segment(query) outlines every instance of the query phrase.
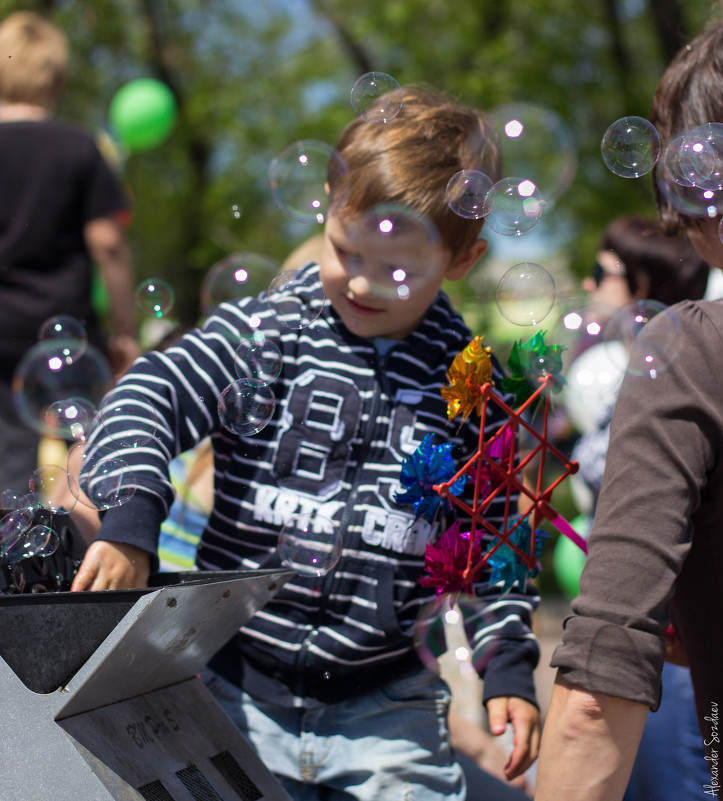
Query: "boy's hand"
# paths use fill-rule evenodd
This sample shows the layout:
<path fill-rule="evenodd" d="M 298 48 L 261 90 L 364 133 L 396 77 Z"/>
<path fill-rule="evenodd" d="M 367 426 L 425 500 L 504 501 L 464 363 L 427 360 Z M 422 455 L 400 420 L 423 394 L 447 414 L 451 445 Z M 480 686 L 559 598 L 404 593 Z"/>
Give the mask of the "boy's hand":
<path fill-rule="evenodd" d="M 519 697 L 494 697 L 486 703 L 490 730 L 493 735 L 502 735 L 509 721 L 513 726 L 513 748 L 504 770 L 505 775 L 508 780 L 519 776 L 531 766 L 538 754 L 540 738 L 540 719 L 539 710 L 533 704 Z"/>
<path fill-rule="evenodd" d="M 150 571 L 150 554 L 146 551 L 130 545 L 96 540 L 89 547 L 71 587 L 71 591 L 92 590 L 110 590 L 114 589 L 147 587 Z"/>

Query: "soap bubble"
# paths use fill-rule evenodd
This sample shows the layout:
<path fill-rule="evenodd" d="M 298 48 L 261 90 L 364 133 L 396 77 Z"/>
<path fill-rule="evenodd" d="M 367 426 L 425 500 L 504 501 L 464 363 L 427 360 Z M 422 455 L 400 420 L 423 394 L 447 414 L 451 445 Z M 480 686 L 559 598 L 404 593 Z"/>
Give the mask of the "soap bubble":
<path fill-rule="evenodd" d="M 519 236 L 531 230 L 541 218 L 544 208 L 544 203 L 535 183 L 528 179 L 511 177 L 503 179 L 492 186 L 488 195 L 488 203 L 490 210 L 486 219 L 486 224 L 497 233 L 508 236 Z"/>
<path fill-rule="evenodd" d="M 544 323 L 544 340 L 547 346 L 559 346 L 557 353 L 550 354 L 552 372 L 559 376 L 558 386 L 562 387 L 561 392 L 554 392 L 551 397 L 556 406 L 565 406 L 579 403 L 574 366 L 579 356 L 597 345 L 604 348 L 604 327 L 615 309 L 601 303 L 591 303 L 588 295 L 558 296 L 550 314 Z M 532 385 L 536 384 L 545 365 L 530 365 L 528 379 Z M 582 380 L 594 384 L 598 383 L 598 377 L 583 376 Z M 601 361 L 600 368 L 606 370 L 605 364 Z M 600 381 L 604 383 L 608 380 L 601 376 Z"/>
<path fill-rule="evenodd" d="M 632 374 L 656 378 L 674 362 L 680 351 L 682 339 L 682 325 L 678 315 L 663 303 L 647 299 L 633 302 L 618 310 L 606 323 L 604 331 L 604 342 L 623 344 L 625 361 L 619 366 Z M 656 325 L 648 329 L 649 323 L 656 318 Z"/>
<path fill-rule="evenodd" d="M 36 500 L 36 506 L 52 513 L 56 513 L 61 515 L 70 513 L 76 504 L 78 498 L 71 493 L 70 482 L 70 477 L 66 469 L 56 465 L 46 465 L 38 468 L 33 472 L 29 481 L 29 488 Z"/>
<path fill-rule="evenodd" d="M 352 280 L 362 277 L 366 282 L 362 292 L 383 298 L 397 300 L 406 300 L 418 291 L 424 290 L 441 268 L 446 256 L 439 234 L 433 222 L 426 216 L 414 210 L 398 204 L 384 203 L 372 207 L 349 224 L 346 229 L 349 241 L 363 243 L 367 258 L 364 264 L 352 256 L 346 259 L 344 266 Z"/>
<path fill-rule="evenodd" d="M 69 450 L 67 463 L 71 492 L 82 505 L 99 511 L 117 507 L 127 503 L 135 494 L 137 483 L 135 473 L 125 460 L 118 456 L 115 449 L 99 446 L 88 448 L 85 443 L 78 443 Z"/>
<path fill-rule="evenodd" d="M 505 319 L 516 325 L 525 326 L 538 324 L 548 315 L 555 302 L 555 284 L 551 275 L 540 265 L 529 262 L 522 262 L 511 267 L 502 277 L 497 287 L 496 300 L 499 311 Z"/>
<path fill-rule="evenodd" d="M 56 315 L 45 320 L 41 325 L 38 332 L 38 340 L 63 340 L 67 348 L 72 348 L 71 353 L 75 358 L 80 357 L 87 343 L 87 332 L 82 322 L 73 317 L 66 315 Z M 71 343 L 76 343 L 74 347 Z"/>
<path fill-rule="evenodd" d="M 274 312 L 276 322 L 285 329 L 300 330 L 311 325 L 319 316 L 326 301 L 326 297 L 322 284 L 318 280 L 311 284 L 306 280 L 303 271 L 293 271 L 289 270 L 278 273 L 271 281 L 268 287 L 267 303 Z"/>
<path fill-rule="evenodd" d="M 655 179 L 661 195 L 669 205 L 685 216 L 700 218 L 714 218 L 723 212 L 723 190 L 704 189 L 700 187 L 686 186 L 677 181 L 673 180 L 665 169 L 656 171 Z"/>
<path fill-rule="evenodd" d="M 317 513 L 302 513 L 294 516 L 286 522 L 279 535 L 277 550 L 282 563 L 291 570 L 302 575 L 319 577 L 325 575 L 337 565 L 342 553 L 342 539 L 337 522 Z"/>
<path fill-rule="evenodd" d="M 494 633 L 495 623 L 502 622 L 502 614 L 483 600 L 470 595 L 460 594 L 440 596 L 421 608 L 414 631 L 414 645 L 418 656 L 426 668 L 439 675 L 441 663 L 452 663 L 463 675 L 475 677 L 485 670 L 498 650 L 500 637 Z M 478 621 L 481 616 L 484 620 L 486 636 L 480 635 Z"/>
<path fill-rule="evenodd" d="M 89 344 L 77 356 L 77 341 L 49 339 L 38 342 L 26 352 L 17 367 L 12 381 L 13 399 L 19 415 L 26 424 L 45 436 L 56 436 L 58 416 L 70 398 L 79 404 L 77 409 L 89 409 L 97 406 L 113 383 L 112 370 L 105 356 L 96 348 Z"/>
<path fill-rule="evenodd" d="M 484 173 L 474 170 L 463 170 L 456 173 L 449 181 L 446 188 L 446 198 L 449 208 L 458 215 L 467 219 L 479 219 L 487 215 L 490 210 L 488 203 L 488 194 L 493 185 L 491 179 Z"/>
<path fill-rule="evenodd" d="M 249 337 L 242 339 L 236 351 L 234 362 L 236 373 L 239 378 L 245 378 L 250 377 L 268 385 L 272 383 L 280 374 L 282 366 L 282 356 L 278 346 L 261 331 L 256 331 Z"/>
<path fill-rule="evenodd" d="M 35 500 L 29 493 L 7 488 L 0 492 L 0 509 L 5 510 L 15 510 L 24 509 L 33 510 L 35 507 Z"/>
<path fill-rule="evenodd" d="M 39 524 L 32 527 L 16 539 L 3 553 L 4 558 L 12 565 L 31 557 L 45 557 L 54 553 L 60 545 L 59 534 L 49 526 Z"/>
<path fill-rule="evenodd" d="M 9 512 L 0 519 L 0 557 L 4 557 L 7 551 L 31 528 L 33 519 L 33 512 L 29 509 L 17 509 Z"/>
<path fill-rule="evenodd" d="M 512 103 L 493 110 L 489 115 L 493 120 L 499 133 L 503 164 L 507 173 L 532 181 L 538 189 L 545 206 L 557 200 L 572 185 L 577 167 L 576 146 L 572 132 L 559 116 L 550 109 L 530 103 Z"/>
<path fill-rule="evenodd" d="M 674 138 L 665 149 L 661 161 L 661 166 L 672 180 L 683 186 L 716 191 L 723 189 L 723 123 L 708 123 L 685 132 Z"/>
<path fill-rule="evenodd" d="M 60 439 L 80 441 L 86 438 L 89 432 L 97 413 L 96 406 L 83 397 L 58 400 L 50 404 L 45 413 L 44 426 L 49 435 Z"/>
<path fill-rule="evenodd" d="M 276 205 L 291 219 L 307 224 L 324 223 L 331 207 L 342 207 L 349 188 L 349 168 L 342 156 L 332 147 L 324 143 L 312 140 L 296 141 L 273 159 L 269 167 L 268 176 L 271 193 Z"/>
<path fill-rule="evenodd" d="M 676 136 L 665 149 L 655 176 L 659 191 L 668 204 L 686 216 L 705 218 L 714 218 L 723 212 L 723 124 L 709 123 Z"/>
<path fill-rule="evenodd" d="M 351 91 L 351 104 L 356 114 L 367 122 L 376 123 L 385 123 L 394 118 L 399 112 L 403 103 L 403 92 L 398 82 L 391 76 L 382 72 L 370 72 L 361 76 L 354 84 Z"/>
<path fill-rule="evenodd" d="M 136 306 L 145 316 L 156 318 L 166 317 L 173 308 L 175 301 L 175 292 L 168 282 L 159 278 L 151 278 L 144 281 L 136 288 L 135 295 Z"/>
<path fill-rule="evenodd" d="M 609 126 L 602 137 L 601 150 L 603 161 L 610 171 L 622 178 L 636 178 L 646 174 L 653 168 L 660 154 L 660 140 L 658 132 L 650 122 L 640 117 L 632 116 L 617 120 Z"/>
<path fill-rule="evenodd" d="M 267 256 L 248 252 L 237 252 L 215 263 L 207 272 L 202 282 L 200 296 L 202 314 L 208 317 L 221 303 L 234 301 L 245 297 L 256 296 L 267 288 L 271 280 L 280 270 L 279 263 Z"/>
<path fill-rule="evenodd" d="M 112 390 L 104 399 L 99 410 L 95 426 L 102 431 L 102 441 L 105 447 L 113 446 L 117 449 L 128 448 L 136 448 L 150 442 L 157 434 L 161 421 L 160 413 L 145 395 L 129 387 L 121 386 Z"/>
<path fill-rule="evenodd" d="M 262 381 L 255 379 L 245 378 L 235 381 L 225 388 L 221 394 L 218 403 L 218 415 L 223 426 L 229 431 L 240 436 L 249 436 L 259 433 L 270 421 L 275 410 L 276 402 L 274 393 L 268 385 Z"/>

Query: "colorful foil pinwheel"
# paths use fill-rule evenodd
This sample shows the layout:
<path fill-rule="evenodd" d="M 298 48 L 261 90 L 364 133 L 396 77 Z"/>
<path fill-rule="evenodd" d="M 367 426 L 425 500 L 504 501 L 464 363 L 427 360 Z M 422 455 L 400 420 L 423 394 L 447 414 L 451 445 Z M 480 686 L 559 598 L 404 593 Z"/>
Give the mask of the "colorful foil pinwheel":
<path fill-rule="evenodd" d="M 413 504 L 416 517 L 424 517 L 431 522 L 440 506 L 444 503 L 444 499 L 435 491 L 435 486 L 450 479 L 456 473 L 456 466 L 450 454 L 453 444 L 449 443 L 434 445 L 434 435 L 428 433 L 414 453 L 403 461 L 400 480 L 406 491 L 395 495 L 395 501 L 400 504 Z M 460 495 L 466 482 L 466 476 L 462 474 L 448 484 L 449 493 L 453 496 Z"/>
<path fill-rule="evenodd" d="M 561 378 L 563 346 L 546 344 L 544 338 L 546 332 L 541 331 L 535 333 L 527 342 L 519 341 L 514 343 L 507 365 L 508 375 L 501 382 L 501 389 L 514 396 L 513 404 L 515 408 L 519 407 L 531 397 L 537 388 L 538 380 L 547 375 L 552 375 L 554 379 L 553 387 L 559 387 L 565 381 Z"/>
<path fill-rule="evenodd" d="M 456 522 L 434 543 L 429 543 L 425 556 L 426 575 L 419 579 L 425 586 L 435 586 L 438 593 L 469 591 L 487 566 L 491 570 L 490 582 L 503 582 L 506 590 L 517 583 L 521 586 L 539 570 L 538 560 L 546 534 L 537 528 L 545 519 L 585 550 L 585 545 L 551 504 L 552 491 L 569 475 L 577 471 L 578 464 L 570 460 L 547 439 L 551 389 L 561 386 L 561 346 L 547 346 L 543 332 L 538 332 L 527 342 L 517 342 L 510 357 L 509 376 L 502 381 L 502 388 L 513 396 L 514 409 L 495 393 L 492 383 L 491 349 L 481 346 L 481 336 L 474 339 L 455 359 L 447 375 L 449 385 L 442 388 L 442 398 L 447 401 L 449 421 L 461 413 L 465 420 L 475 409 L 484 421 L 489 403 L 497 405 L 507 418 L 491 437 L 484 439 L 484 426 L 480 426 L 478 449 L 456 470 L 451 468 L 450 446 L 432 446 L 429 434 L 414 456 L 404 462 L 401 481 L 408 491 L 395 496 L 398 503 L 414 503 L 417 515 L 425 514 L 430 521 L 440 504 L 434 504 L 433 493 L 457 508 L 469 522 L 469 532 L 462 532 Z M 486 511 L 496 498 L 503 498 L 505 507 L 502 524 L 498 527 L 486 519 Z M 549 483 L 545 483 L 550 455 L 562 464 L 562 471 Z M 543 407 L 542 421 L 534 428 L 529 421 L 530 414 L 540 403 Z M 518 454 L 518 439 L 522 430 L 531 443 L 524 454 Z M 531 486 L 522 474 L 536 463 L 537 475 Z M 517 496 L 523 497 L 527 511 L 524 517 L 518 516 Z M 473 485 L 473 491 L 460 498 L 466 480 Z M 448 477 L 434 483 L 435 477 L 444 474 Z M 486 551 L 483 546 L 486 541 L 492 542 Z"/>
<path fill-rule="evenodd" d="M 428 544 L 425 554 L 425 567 L 428 574 L 420 578 L 420 585 L 436 587 L 437 596 L 455 592 L 472 593 L 472 584 L 464 579 L 471 550 L 473 561 L 482 556 L 480 532 L 460 532 L 460 521 L 456 521 L 442 535 L 436 544 Z"/>
<path fill-rule="evenodd" d="M 503 583 L 503 592 L 510 590 L 517 584 L 520 588 L 524 587 L 528 577 L 534 578 L 539 572 L 539 567 L 537 563 L 531 568 L 520 560 L 519 556 L 507 543 L 503 543 L 488 561 L 491 568 L 490 584 Z M 532 537 L 532 530 L 526 519 L 521 519 L 508 538 L 510 542 L 526 553 L 530 552 Z M 537 561 L 541 556 L 543 543 L 547 536 L 546 532 L 538 530 L 535 534 L 534 543 L 534 553 Z"/>
<path fill-rule="evenodd" d="M 492 380 L 492 365 L 491 361 L 492 349 L 481 345 L 483 336 L 477 336 L 459 353 L 455 357 L 447 373 L 448 385 L 441 388 L 442 398 L 447 402 L 447 413 L 449 422 L 461 413 L 463 423 L 475 409 L 479 409 L 481 402 L 481 387 Z"/>

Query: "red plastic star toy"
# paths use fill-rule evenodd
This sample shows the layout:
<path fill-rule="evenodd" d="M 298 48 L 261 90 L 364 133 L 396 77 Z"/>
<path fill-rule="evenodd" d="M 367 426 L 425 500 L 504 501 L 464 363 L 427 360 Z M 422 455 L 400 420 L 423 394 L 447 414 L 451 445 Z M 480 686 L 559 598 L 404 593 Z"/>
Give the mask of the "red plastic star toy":
<path fill-rule="evenodd" d="M 550 407 L 550 391 L 555 378 L 551 373 L 539 379 L 539 386 L 516 411 L 509 406 L 494 392 L 492 383 L 485 383 L 480 389 L 480 418 L 484 422 L 488 403 L 495 403 L 509 418 L 488 440 L 484 442 L 484 425 L 480 427 L 479 448 L 456 474 L 447 481 L 434 486 L 435 492 L 458 507 L 471 518 L 470 530 L 475 532 L 483 530 L 493 535 L 498 541 L 483 554 L 473 548 L 474 537 L 469 537 L 469 549 L 466 568 L 462 576 L 464 583 L 469 584 L 475 581 L 492 555 L 504 544 L 513 550 L 529 570 L 534 570 L 537 560 L 535 553 L 535 530 L 544 518 L 562 530 L 571 528 L 550 503 L 553 491 L 567 476 L 577 472 L 578 463 L 570 460 L 548 440 L 548 422 Z M 450 493 L 450 487 L 465 473 L 474 483 L 472 507 L 464 500 Z M 485 513 L 493 501 L 501 495 L 505 497 L 505 508 L 501 530 L 485 519 Z M 524 519 L 529 519 L 532 532 L 529 551 L 523 551 L 510 538 Z M 536 430 L 522 417 L 531 406 L 544 399 L 541 431 Z M 553 456 L 562 464 L 563 470 L 549 485 L 545 486 L 545 474 L 549 456 Z M 516 462 L 520 429 L 524 429 L 536 444 Z M 523 472 L 539 457 L 534 489 L 525 483 Z M 520 517 L 515 497 L 519 493 L 530 501 L 529 511 Z"/>

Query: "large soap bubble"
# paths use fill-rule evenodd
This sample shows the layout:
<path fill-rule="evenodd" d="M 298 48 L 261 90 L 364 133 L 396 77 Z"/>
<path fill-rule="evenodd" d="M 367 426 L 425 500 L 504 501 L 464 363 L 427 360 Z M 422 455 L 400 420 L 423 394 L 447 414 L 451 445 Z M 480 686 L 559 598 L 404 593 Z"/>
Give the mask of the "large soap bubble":
<path fill-rule="evenodd" d="M 255 379 L 249 378 L 243 378 L 235 381 L 225 388 L 219 397 L 218 406 L 218 415 L 223 426 L 229 431 L 240 436 L 249 436 L 259 433 L 270 422 L 276 407 L 275 395 L 266 382 Z"/>
<path fill-rule="evenodd" d="M 309 326 L 319 317 L 326 301 L 326 297 L 321 281 L 309 285 L 303 278 L 303 272 L 287 270 L 279 273 L 272 279 L 268 287 L 267 300 L 269 306 L 274 312 L 276 322 L 283 328 L 293 330 L 300 330 Z"/>
<path fill-rule="evenodd" d="M 104 445 L 111 445 L 119 449 L 126 448 L 137 448 L 148 443 L 157 435 L 161 420 L 161 414 L 145 395 L 128 386 L 117 386 L 104 399 L 99 410 L 96 422 L 96 428 L 101 429 Z"/>
<path fill-rule="evenodd" d="M 361 76 L 354 84 L 351 91 L 351 104 L 358 116 L 368 122 L 377 123 L 385 123 L 394 118 L 399 112 L 403 103 L 403 92 L 398 82 L 391 76 L 382 72 L 370 72 Z"/>
<path fill-rule="evenodd" d="M 318 514 L 302 513 L 290 518 L 280 532 L 277 548 L 280 559 L 286 567 L 302 575 L 323 576 L 336 566 L 342 554 L 342 540 L 338 524 L 322 515 Z"/>
<path fill-rule="evenodd" d="M 77 503 L 77 497 L 71 492 L 70 477 L 66 469 L 56 465 L 45 465 L 36 469 L 31 476 L 29 483 L 29 488 L 35 499 L 37 507 L 56 514 L 69 514 Z"/>
<path fill-rule="evenodd" d="M 22 420 L 33 429 L 47 436 L 63 436 L 70 431 L 74 438 L 81 438 L 86 428 L 88 411 L 98 405 L 113 383 L 112 369 L 105 356 L 96 348 L 88 343 L 78 355 L 77 340 L 48 339 L 37 343 L 26 352 L 17 367 L 12 381 L 13 399 L 17 410 Z M 71 421 L 72 413 L 69 408 L 75 406 L 78 412 L 79 429 L 75 429 Z"/>
<path fill-rule="evenodd" d="M 490 228 L 501 235 L 510 236 L 519 236 L 528 232 L 538 223 L 542 216 L 544 209 L 544 203 L 541 195 L 535 183 L 529 179 L 517 177 L 504 178 L 493 186 L 488 193 L 487 202 L 489 206 L 486 223 Z"/>
<path fill-rule="evenodd" d="M 278 262 L 267 256 L 250 252 L 236 252 L 213 264 L 204 277 L 201 287 L 200 295 L 201 311 L 204 316 L 208 316 L 220 304 L 251 296 L 255 296 L 266 290 L 274 276 L 278 274 L 281 268 Z"/>
<path fill-rule="evenodd" d="M 622 178 L 637 178 L 651 171 L 660 155 L 660 140 L 658 132 L 648 120 L 634 115 L 617 120 L 609 126 L 602 137 L 601 150 L 603 161 L 610 171 Z"/>
<path fill-rule="evenodd" d="M 487 215 L 490 210 L 488 199 L 489 192 L 493 184 L 491 179 L 484 173 L 474 170 L 463 170 L 456 173 L 449 181 L 446 188 L 446 198 L 448 206 L 459 216 L 468 219 L 479 219 Z"/>
<path fill-rule="evenodd" d="M 612 343 L 621 343 L 624 347 L 624 362 L 621 366 L 630 373 L 655 379 L 672 365 L 680 352 L 682 340 L 682 324 L 677 314 L 663 303 L 649 299 L 636 301 L 621 308 L 607 321 L 604 331 L 604 341 Z M 654 318 L 656 322 L 654 327 L 648 327 Z"/>
<path fill-rule="evenodd" d="M 511 267 L 502 277 L 497 287 L 496 300 L 499 311 L 508 321 L 516 325 L 525 326 L 536 325 L 546 318 L 555 303 L 555 283 L 548 271 L 540 265 L 530 262 L 522 262 Z"/>
<path fill-rule="evenodd" d="M 315 140 L 305 140 L 293 143 L 273 159 L 269 167 L 268 176 L 272 197 L 279 208 L 292 219 L 306 224 L 325 223 L 330 208 L 335 206 L 342 207 L 350 185 L 348 181 L 349 168 L 342 156 L 331 146 Z"/>
<path fill-rule="evenodd" d="M 503 164 L 508 175 L 514 175 L 533 182 L 536 186 L 545 205 L 553 203 L 569 189 L 573 182 L 577 167 L 577 152 L 572 132 L 559 115 L 550 109 L 531 103 L 515 103 L 505 105 L 492 111 L 490 115 L 495 122 L 500 138 Z"/>
<path fill-rule="evenodd" d="M 256 331 L 250 336 L 242 339 L 236 351 L 234 359 L 234 365 L 236 373 L 239 378 L 252 378 L 270 385 L 280 374 L 282 367 L 282 356 L 279 347 L 261 331 Z"/>
<path fill-rule="evenodd" d="M 81 504 L 97 511 L 109 510 L 127 503 L 135 494 L 137 483 L 135 472 L 115 449 L 98 446 L 89 449 L 85 443 L 78 443 L 69 450 L 67 466 L 71 492 Z"/>

